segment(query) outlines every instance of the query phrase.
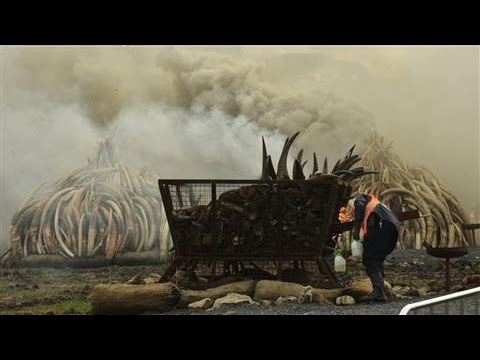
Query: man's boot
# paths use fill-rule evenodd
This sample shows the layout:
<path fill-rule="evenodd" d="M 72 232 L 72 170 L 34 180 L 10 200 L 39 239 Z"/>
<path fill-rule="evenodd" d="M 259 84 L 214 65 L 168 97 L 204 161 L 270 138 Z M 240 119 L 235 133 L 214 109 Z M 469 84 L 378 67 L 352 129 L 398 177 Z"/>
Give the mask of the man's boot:
<path fill-rule="evenodd" d="M 381 273 L 379 272 L 375 272 L 377 273 L 372 273 L 369 277 L 372 283 L 373 287 L 373 292 L 368 295 L 361 298 L 360 297 L 360 302 L 362 303 L 379 302 L 385 302 L 387 301 L 386 296 L 384 289 L 384 281 Z"/>

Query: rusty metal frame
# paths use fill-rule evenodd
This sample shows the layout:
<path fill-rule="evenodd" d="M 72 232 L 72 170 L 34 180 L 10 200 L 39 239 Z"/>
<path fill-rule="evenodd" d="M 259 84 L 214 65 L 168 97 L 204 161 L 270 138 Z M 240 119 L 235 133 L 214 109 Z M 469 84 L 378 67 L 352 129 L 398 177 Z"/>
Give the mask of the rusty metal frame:
<path fill-rule="evenodd" d="M 284 183 L 286 184 L 294 182 L 297 183 L 302 183 L 311 185 L 313 183 L 330 183 L 333 181 L 330 179 L 321 179 L 316 180 L 270 180 L 248 179 L 234 179 L 230 180 L 222 179 L 159 179 L 158 182 L 160 184 L 177 185 L 182 185 L 190 183 L 203 184 L 264 184 L 275 184 Z M 338 184 L 349 185 L 340 179 L 338 179 L 337 182 Z"/>
<path fill-rule="evenodd" d="M 333 220 L 338 214 L 339 204 L 350 196 L 345 191 L 351 186 L 339 179 L 299 180 L 264 180 L 236 179 L 232 180 L 218 179 L 159 179 L 158 183 L 168 222 L 175 250 L 175 259 L 171 266 L 176 267 L 183 262 L 200 261 L 207 261 L 212 263 L 212 278 L 214 280 L 216 264 L 221 261 L 273 261 L 277 263 L 277 274 L 280 275 L 283 261 L 312 261 L 317 262 L 320 272 L 324 273 L 333 283 L 338 284 L 338 280 L 322 257 L 322 251 L 328 237 L 334 236 Z M 286 253 L 280 243 L 278 247 L 269 252 L 264 251 L 260 254 L 237 253 L 231 255 L 218 253 L 217 241 L 213 241 L 212 247 L 209 252 L 192 252 L 190 248 L 188 250 L 180 247 L 180 240 L 176 231 L 173 216 L 173 203 L 169 186 L 174 186 L 176 190 L 180 185 L 195 184 L 211 184 L 211 201 L 215 202 L 217 198 L 216 184 L 275 185 L 281 186 L 294 183 L 303 184 L 310 186 L 314 183 L 319 184 L 327 184 L 332 187 L 327 204 L 329 213 L 319 232 L 321 235 L 318 244 L 311 251 L 305 252 Z"/>

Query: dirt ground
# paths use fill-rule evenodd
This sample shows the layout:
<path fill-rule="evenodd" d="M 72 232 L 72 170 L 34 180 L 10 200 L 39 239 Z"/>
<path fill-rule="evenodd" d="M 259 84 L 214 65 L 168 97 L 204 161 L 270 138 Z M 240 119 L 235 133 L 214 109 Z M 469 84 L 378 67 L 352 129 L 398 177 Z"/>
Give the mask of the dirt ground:
<path fill-rule="evenodd" d="M 153 274 L 161 274 L 166 265 L 156 266 L 115 266 L 92 269 L 19 268 L 11 270 L 2 270 L 0 274 L 0 314 L 91 314 L 91 302 L 90 298 L 93 287 L 98 284 L 124 283 L 136 275 L 145 278 Z M 440 295 L 445 294 L 445 260 L 430 257 L 424 250 L 395 250 L 387 259 L 385 266 L 387 280 L 395 291 L 396 298 L 387 304 L 338 306 L 322 306 L 315 304 L 289 304 L 278 306 L 244 305 L 228 305 L 213 311 L 182 309 L 175 310 L 167 314 L 171 315 L 182 314 L 215 315 L 219 314 L 304 315 L 377 314 L 398 314 L 403 306 L 409 303 Z M 471 248 L 466 256 L 451 260 L 451 276 L 452 292 L 472 287 L 472 285 L 462 285 L 462 281 L 467 275 L 480 274 L 480 248 Z M 350 259 L 347 263 L 348 272 L 341 277 L 345 282 L 366 277 L 362 265 Z"/>

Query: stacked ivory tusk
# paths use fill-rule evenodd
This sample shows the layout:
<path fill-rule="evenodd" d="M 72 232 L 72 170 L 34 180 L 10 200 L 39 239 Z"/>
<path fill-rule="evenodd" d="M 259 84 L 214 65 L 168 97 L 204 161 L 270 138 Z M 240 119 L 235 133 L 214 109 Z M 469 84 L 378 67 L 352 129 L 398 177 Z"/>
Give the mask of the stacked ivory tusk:
<path fill-rule="evenodd" d="M 99 141 L 96 159 L 90 160 L 88 166 L 77 169 L 66 177 L 59 180 L 48 191 L 40 192 L 43 185 L 31 195 L 13 217 L 10 232 L 12 249 L 16 254 L 26 256 L 33 254 L 59 254 L 67 258 L 86 257 L 103 254 L 110 260 L 118 253 L 147 251 L 159 246 L 161 235 L 160 215 L 163 209 L 156 181 L 146 168 L 138 173 L 117 162 L 111 141 L 103 138 Z"/>
<path fill-rule="evenodd" d="M 362 155 L 362 159 L 359 164 L 378 173 L 365 176 L 352 182 L 355 193 L 363 192 L 372 193 L 396 212 L 406 211 L 416 209 L 424 216 L 418 219 L 404 222 L 401 227 L 400 244 L 407 247 L 420 249 L 422 245 L 436 247 L 453 247 L 468 244 L 469 234 L 461 227 L 468 220 L 465 212 L 459 202 L 440 182 L 430 171 L 423 167 L 407 165 L 399 156 L 391 151 L 391 143 L 387 145 L 383 137 L 375 133 L 369 140 L 369 144 Z"/>

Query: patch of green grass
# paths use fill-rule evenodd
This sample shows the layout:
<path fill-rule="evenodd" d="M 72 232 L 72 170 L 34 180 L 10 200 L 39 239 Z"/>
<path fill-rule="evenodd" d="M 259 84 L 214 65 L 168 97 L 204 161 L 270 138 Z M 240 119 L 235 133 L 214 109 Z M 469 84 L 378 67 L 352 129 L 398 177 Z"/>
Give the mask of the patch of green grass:
<path fill-rule="evenodd" d="M 63 285 L 61 286 L 45 286 L 39 289 L 23 288 L 15 288 L 0 287 L 0 312 L 5 308 L 19 306 L 21 307 L 25 306 L 39 304 L 53 304 L 76 299 L 76 300 L 85 301 L 90 293 L 90 288 L 86 286 L 80 286 L 76 285 L 70 286 Z"/>
<path fill-rule="evenodd" d="M 4 310 L 0 311 L 0 314 L 38 315 L 47 315 L 55 314 L 53 315 L 72 314 L 89 314 L 91 310 L 91 303 L 87 300 L 68 300 L 52 304 L 40 304 L 13 309 Z"/>

